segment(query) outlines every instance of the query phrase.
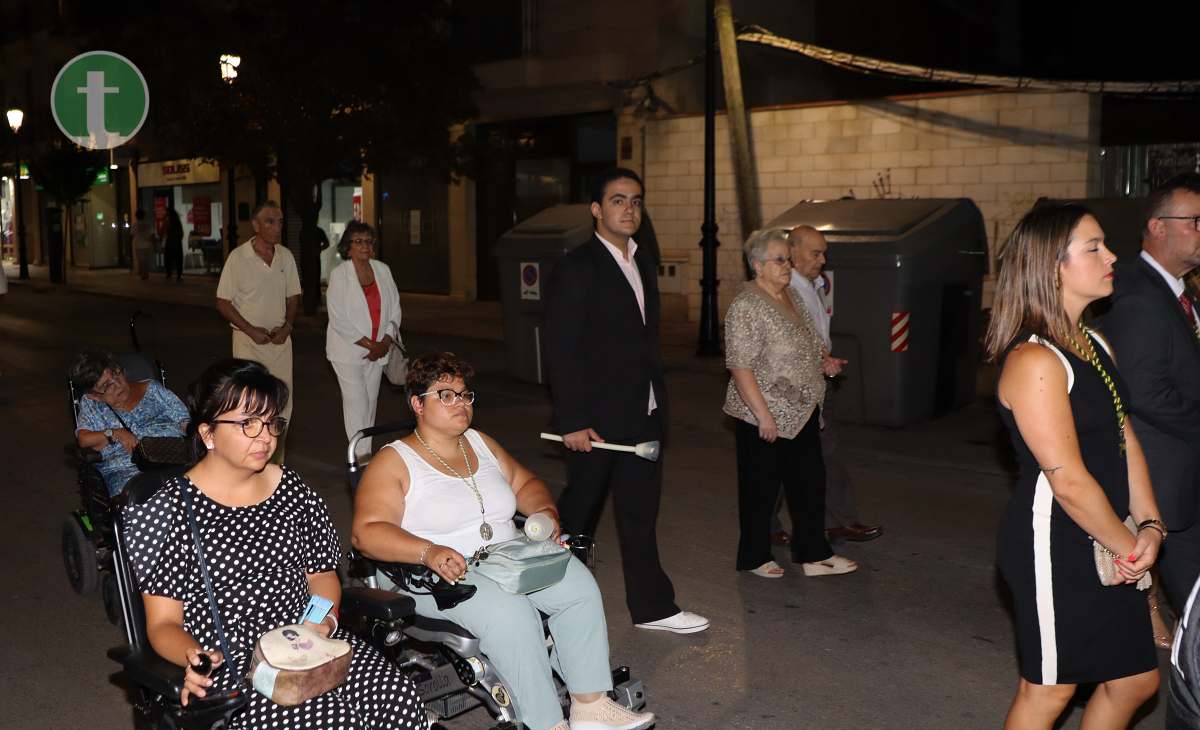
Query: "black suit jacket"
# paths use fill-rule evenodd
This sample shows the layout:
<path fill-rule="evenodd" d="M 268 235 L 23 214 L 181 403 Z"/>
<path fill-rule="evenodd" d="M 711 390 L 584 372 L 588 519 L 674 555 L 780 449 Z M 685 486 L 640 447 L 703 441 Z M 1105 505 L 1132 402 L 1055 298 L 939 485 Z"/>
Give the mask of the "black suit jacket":
<path fill-rule="evenodd" d="M 555 267 L 547 283 L 545 306 L 545 354 L 553 405 L 552 425 L 563 434 L 591 427 L 606 441 L 641 438 L 652 386 L 660 414 L 665 414 L 666 396 L 659 336 L 659 299 L 656 268 L 649 251 L 640 247 L 634 257 L 643 282 L 645 298 L 645 321 L 644 325 L 633 289 L 609 251 L 596 236 L 566 254 Z"/>
<path fill-rule="evenodd" d="M 1164 520 L 1171 530 L 1184 529 L 1198 521 L 1200 482 L 1200 343 L 1178 300 L 1158 271 L 1140 257 L 1118 262 L 1111 304 L 1098 320 L 1098 327 L 1114 346 L 1120 372 L 1129 386 L 1134 430 L 1145 452 L 1154 491 Z"/>

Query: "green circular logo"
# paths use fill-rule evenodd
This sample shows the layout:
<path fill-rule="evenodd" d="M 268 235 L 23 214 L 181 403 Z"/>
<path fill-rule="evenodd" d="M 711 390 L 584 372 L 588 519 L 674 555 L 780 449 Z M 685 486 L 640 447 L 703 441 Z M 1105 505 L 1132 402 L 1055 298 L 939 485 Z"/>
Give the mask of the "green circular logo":
<path fill-rule="evenodd" d="M 121 55 L 106 51 L 92 51 L 77 56 L 66 63 L 56 76 L 51 89 L 51 106 L 54 119 L 60 129 L 72 142 L 89 149 L 111 149 L 128 141 L 138 132 L 148 116 L 149 102 L 148 88 L 144 76 L 134 64 Z"/>

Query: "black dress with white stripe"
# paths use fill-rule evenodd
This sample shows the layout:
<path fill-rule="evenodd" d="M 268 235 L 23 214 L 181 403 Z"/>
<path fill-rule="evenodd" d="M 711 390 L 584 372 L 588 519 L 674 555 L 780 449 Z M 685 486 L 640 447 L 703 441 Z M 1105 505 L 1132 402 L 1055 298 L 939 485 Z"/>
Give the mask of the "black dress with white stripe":
<path fill-rule="evenodd" d="M 1020 469 L 1018 481 L 1001 522 L 998 539 L 998 564 L 1014 598 L 1019 670 L 1025 680 L 1039 684 L 1064 684 L 1100 682 L 1150 671 L 1158 667 L 1146 597 L 1132 585 L 1102 586 L 1096 574 L 1091 540 L 1054 499 L 1049 482 L 1018 431 L 1012 412 L 1000 405 L 1000 415 L 1011 436 Z M 1041 342 L 1057 355 L 1067 371 L 1069 399 L 1083 463 L 1103 489 L 1116 514 L 1123 519 L 1129 512 L 1129 491 L 1126 458 L 1122 454 L 1111 392 L 1092 364 L 1049 343 Z M 1125 386 L 1101 340 L 1091 338 L 1103 368 L 1110 374 L 1125 405 L 1129 403 Z"/>

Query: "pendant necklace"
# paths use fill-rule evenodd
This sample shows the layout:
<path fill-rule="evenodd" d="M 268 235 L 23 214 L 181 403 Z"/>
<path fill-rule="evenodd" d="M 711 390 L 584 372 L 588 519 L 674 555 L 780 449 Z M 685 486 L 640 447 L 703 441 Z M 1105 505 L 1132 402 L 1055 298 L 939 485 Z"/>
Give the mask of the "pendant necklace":
<path fill-rule="evenodd" d="M 467 468 L 467 477 L 463 476 L 446 462 L 440 455 L 427 444 L 418 431 L 414 429 L 413 433 L 424 448 L 437 459 L 445 469 L 465 483 L 472 491 L 479 505 L 481 516 L 481 523 L 479 532 L 482 539 L 489 540 L 493 537 L 493 527 L 486 521 L 484 503 L 469 462 L 462 437 L 458 437 L 457 443 Z"/>

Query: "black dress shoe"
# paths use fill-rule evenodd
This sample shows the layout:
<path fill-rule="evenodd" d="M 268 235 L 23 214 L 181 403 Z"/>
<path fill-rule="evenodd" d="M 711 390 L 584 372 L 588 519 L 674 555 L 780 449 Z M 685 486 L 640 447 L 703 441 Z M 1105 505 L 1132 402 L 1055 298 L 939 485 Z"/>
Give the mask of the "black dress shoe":
<path fill-rule="evenodd" d="M 855 542 L 865 542 L 873 540 L 883 535 L 883 526 L 875 525 L 864 525 L 856 523 L 850 525 L 825 529 L 826 538 L 830 540 L 843 540 Z"/>

